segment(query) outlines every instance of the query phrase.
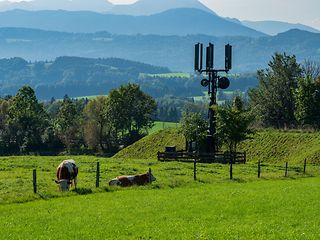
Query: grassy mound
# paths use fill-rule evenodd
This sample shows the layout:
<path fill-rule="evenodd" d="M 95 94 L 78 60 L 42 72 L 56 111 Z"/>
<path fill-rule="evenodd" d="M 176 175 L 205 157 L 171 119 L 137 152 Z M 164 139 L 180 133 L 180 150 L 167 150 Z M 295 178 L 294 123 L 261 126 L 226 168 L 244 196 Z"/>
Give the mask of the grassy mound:
<path fill-rule="evenodd" d="M 294 132 L 282 132 L 272 130 L 257 132 L 253 139 L 248 140 L 244 142 L 239 146 L 239 151 L 247 151 L 247 158 L 249 162 L 261 160 L 261 161 L 273 163 L 283 163 L 287 161 L 293 163 L 299 163 L 307 159 L 308 162 L 316 163 L 320 162 L 320 133 Z M 184 137 L 179 133 L 177 129 L 166 129 L 147 136 L 134 144 L 119 152 L 114 158 L 149 159 L 155 159 L 158 151 L 163 151 L 166 146 L 176 145 L 178 149 L 183 149 L 185 145 Z"/>
<path fill-rule="evenodd" d="M 287 132 L 271 131 L 267 131 L 257 132 L 253 139 L 245 141 L 240 147 L 241 151 L 247 151 L 248 161 L 257 161 L 259 160 L 267 162 L 278 163 L 287 161 L 296 163 L 303 162 L 306 158 L 308 162 L 317 163 L 320 161 L 320 133 L 316 132 L 315 133 L 299 132 Z"/>
<path fill-rule="evenodd" d="M 114 158 L 139 159 L 157 159 L 157 151 L 164 151 L 165 146 L 171 146 L 175 145 L 177 148 L 177 150 L 181 150 L 185 148 L 185 140 L 183 135 L 179 134 L 178 129 L 168 128 L 170 129 L 165 129 L 154 133 L 145 137 L 139 141 L 124 149 L 115 155 Z"/>

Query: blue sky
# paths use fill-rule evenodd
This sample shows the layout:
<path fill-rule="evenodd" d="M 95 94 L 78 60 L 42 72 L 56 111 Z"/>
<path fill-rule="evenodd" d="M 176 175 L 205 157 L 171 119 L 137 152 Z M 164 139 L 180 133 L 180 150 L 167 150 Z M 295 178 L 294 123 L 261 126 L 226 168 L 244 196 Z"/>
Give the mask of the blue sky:
<path fill-rule="evenodd" d="M 218 14 L 222 16 L 237 18 L 241 20 L 276 20 L 294 23 L 300 23 L 315 27 L 320 29 L 320 0 L 199 0 L 204 4 L 213 10 Z M 135 2 L 137 0 L 109 0 L 116 4 L 127 4 Z"/>

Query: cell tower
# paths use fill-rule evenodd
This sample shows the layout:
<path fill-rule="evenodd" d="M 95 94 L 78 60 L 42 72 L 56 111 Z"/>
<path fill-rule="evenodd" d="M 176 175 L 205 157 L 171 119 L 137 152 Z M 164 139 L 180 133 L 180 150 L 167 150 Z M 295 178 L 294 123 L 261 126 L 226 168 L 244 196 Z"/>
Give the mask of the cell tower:
<path fill-rule="evenodd" d="M 229 43 L 225 47 L 225 69 L 214 69 L 214 46 L 211 42 L 206 49 L 206 67 L 207 68 L 203 69 L 203 44 L 198 42 L 195 46 L 195 71 L 201 74 L 206 72 L 207 78 L 201 79 L 201 85 L 204 87 L 208 87 L 208 92 L 210 99 L 208 114 L 208 124 L 207 147 L 206 151 L 209 153 L 213 153 L 217 152 L 218 148 L 216 137 L 216 115 L 213 107 L 217 104 L 217 92 L 218 88 L 223 89 L 227 89 L 230 84 L 230 80 L 226 77 L 220 77 L 218 74 L 222 72 L 228 73 L 232 66 L 232 47 Z"/>

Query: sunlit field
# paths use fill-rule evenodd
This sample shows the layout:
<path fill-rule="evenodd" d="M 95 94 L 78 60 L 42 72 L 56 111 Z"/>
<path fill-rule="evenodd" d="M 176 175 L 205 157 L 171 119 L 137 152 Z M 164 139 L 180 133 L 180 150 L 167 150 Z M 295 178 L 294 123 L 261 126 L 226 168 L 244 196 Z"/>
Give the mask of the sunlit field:
<path fill-rule="evenodd" d="M 73 157 L 78 163 L 80 170 L 79 177 L 78 192 L 59 193 L 57 185 L 53 181 L 57 164 L 66 157 L 8 157 L 0 159 L 0 202 L 0 225 L 1 239 L 166 239 L 317 239 L 320 234 L 318 226 L 320 218 L 320 187 L 319 168 L 311 167 L 305 176 L 300 167 L 289 170 L 289 177 L 284 177 L 282 166 L 264 166 L 261 179 L 257 179 L 255 164 L 234 165 L 234 180 L 229 180 L 229 165 L 198 165 L 197 182 L 193 178 L 193 165 L 186 163 L 162 163 L 155 161 L 108 159 L 89 157 Z M 108 179 L 121 174 L 135 174 L 144 172 L 151 167 L 157 181 L 148 186 L 127 188 L 108 187 Z M 32 168 L 38 169 L 38 193 L 33 195 L 32 184 Z M 95 173 L 97 160 L 101 165 L 101 188 L 95 188 Z"/>

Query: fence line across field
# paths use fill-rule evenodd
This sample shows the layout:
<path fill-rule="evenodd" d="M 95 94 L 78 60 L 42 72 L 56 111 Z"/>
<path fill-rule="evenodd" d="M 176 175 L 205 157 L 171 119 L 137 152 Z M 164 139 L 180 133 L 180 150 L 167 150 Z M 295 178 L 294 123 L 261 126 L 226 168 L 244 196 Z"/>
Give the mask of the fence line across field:
<path fill-rule="evenodd" d="M 257 178 L 260 178 L 269 173 L 279 173 L 279 177 L 281 177 L 280 171 L 284 171 L 284 175 L 282 177 L 286 177 L 293 176 L 292 172 L 299 173 L 305 175 L 308 173 L 308 169 L 310 169 L 310 176 L 314 175 L 311 172 L 319 173 L 319 164 L 308 164 L 306 159 L 300 164 L 291 165 L 286 161 L 282 166 L 269 164 L 268 163 L 264 164 L 262 161 L 258 161 L 256 168 L 253 164 L 247 165 L 249 164 L 241 165 L 235 165 L 231 162 L 228 164 L 224 164 L 226 167 L 229 166 L 229 178 L 234 179 L 239 171 L 243 170 L 243 167 L 253 173 L 255 167 L 257 172 Z M 90 166 L 91 171 L 87 171 L 87 173 L 92 173 L 92 176 L 95 172 L 95 176 L 93 183 L 91 184 L 97 188 L 101 187 L 100 186 L 101 179 L 101 165 L 99 161 L 95 162 L 81 162 L 80 165 L 85 165 Z M 193 164 L 193 180 L 196 181 L 201 177 L 201 170 L 198 168 L 197 170 L 197 165 L 200 164 L 208 166 L 207 164 L 203 163 L 197 161 L 197 158 L 194 158 L 192 162 Z M 33 169 L 32 174 L 33 192 L 35 193 L 39 192 L 37 187 L 41 179 L 37 177 L 37 169 Z M 215 167 L 215 164 L 211 164 L 209 165 Z M 151 173 L 151 168 L 149 168 L 149 173 Z M 252 175 L 249 172 L 247 175 L 248 176 Z M 192 161 L 186 161 L 188 163 Z M 95 171 L 91 170 L 95 168 Z"/>

